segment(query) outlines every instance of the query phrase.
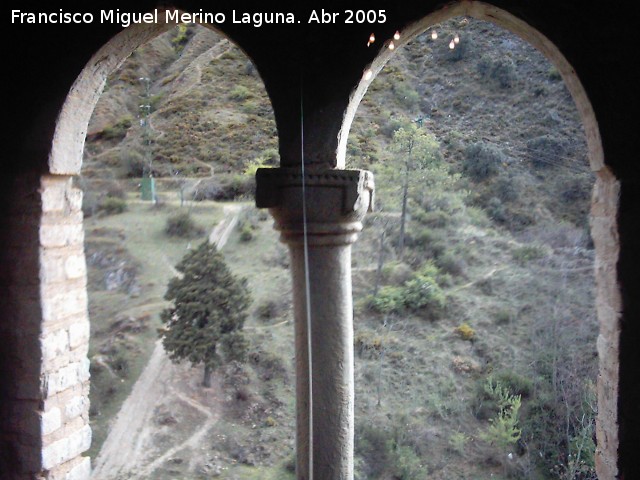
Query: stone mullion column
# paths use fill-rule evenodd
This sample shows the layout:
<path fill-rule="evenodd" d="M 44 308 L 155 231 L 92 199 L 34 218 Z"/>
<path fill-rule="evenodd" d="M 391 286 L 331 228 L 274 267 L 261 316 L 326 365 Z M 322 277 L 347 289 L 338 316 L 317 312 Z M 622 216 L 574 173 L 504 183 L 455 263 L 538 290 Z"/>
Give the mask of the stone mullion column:
<path fill-rule="evenodd" d="M 307 223 L 307 259 L 305 255 L 302 175 L 298 169 L 262 169 L 257 172 L 257 207 L 269 207 L 276 221 L 276 227 L 281 233 L 281 240 L 289 245 L 292 271 L 296 346 L 297 440 L 297 477 L 301 480 L 309 480 L 309 450 L 310 404 L 313 405 L 312 419 L 313 437 L 313 477 L 317 480 L 349 480 L 353 478 L 353 407 L 354 393 L 353 360 L 353 324 L 351 278 L 351 246 L 362 227 L 361 220 L 372 204 L 373 178 L 369 172 L 361 171 L 331 170 L 304 176 Z M 309 402 L 308 322 L 311 326 L 312 386 L 313 397 Z M 310 319 L 307 314 L 309 301 Z"/>

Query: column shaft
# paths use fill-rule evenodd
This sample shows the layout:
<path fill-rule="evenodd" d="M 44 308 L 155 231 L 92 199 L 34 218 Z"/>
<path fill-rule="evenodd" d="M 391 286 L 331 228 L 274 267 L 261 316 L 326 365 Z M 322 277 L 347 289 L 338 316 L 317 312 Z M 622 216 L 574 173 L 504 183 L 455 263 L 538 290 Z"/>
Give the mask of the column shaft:
<path fill-rule="evenodd" d="M 309 394 L 308 325 L 309 319 L 311 324 L 312 385 L 313 465 L 314 479 L 348 480 L 353 478 L 353 410 L 354 406 L 353 349 L 353 326 L 351 280 L 351 246 L 309 246 L 309 277 L 305 273 L 304 247 L 300 245 L 292 245 L 290 250 L 294 291 L 294 305 L 296 348 L 297 431 L 298 443 L 297 462 L 298 480 L 309 479 L 309 436 L 310 421 Z M 307 316 L 307 305 L 306 286 L 307 278 L 309 282 L 310 304 L 310 320 Z"/>
<path fill-rule="evenodd" d="M 297 417 L 297 457 L 296 470 L 298 480 L 353 480 L 354 417 L 353 324 L 351 277 L 351 246 L 362 227 L 361 220 L 372 205 L 373 179 L 369 172 L 359 171 L 333 170 L 303 174 L 298 169 L 258 169 L 256 199 L 257 206 L 269 208 L 281 233 L 281 240 L 289 245 L 291 262 L 295 326 Z"/>

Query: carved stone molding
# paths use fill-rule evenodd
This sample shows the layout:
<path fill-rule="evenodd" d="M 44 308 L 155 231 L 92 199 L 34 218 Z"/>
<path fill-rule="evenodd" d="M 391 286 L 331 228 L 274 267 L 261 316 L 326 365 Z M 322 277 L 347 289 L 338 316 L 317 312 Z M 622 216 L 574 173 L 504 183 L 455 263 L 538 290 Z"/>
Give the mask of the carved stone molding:
<path fill-rule="evenodd" d="M 264 169 L 256 171 L 256 204 L 258 208 L 269 208 L 276 222 L 276 227 L 281 233 L 281 240 L 286 243 L 295 244 L 304 242 L 305 224 L 305 216 L 307 239 L 310 245 L 336 245 L 353 243 L 362 227 L 361 221 L 367 211 L 371 211 L 373 206 L 374 182 L 371 172 L 360 170 L 329 170 L 302 174 L 300 169 L 288 168 Z"/>

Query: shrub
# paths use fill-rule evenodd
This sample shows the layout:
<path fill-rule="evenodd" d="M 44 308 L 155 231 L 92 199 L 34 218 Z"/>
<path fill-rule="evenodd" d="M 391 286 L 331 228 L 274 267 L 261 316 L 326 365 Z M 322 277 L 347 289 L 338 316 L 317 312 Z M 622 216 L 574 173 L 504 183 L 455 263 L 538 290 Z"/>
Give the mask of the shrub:
<path fill-rule="evenodd" d="M 408 108 L 414 107 L 420 100 L 420 95 L 408 84 L 404 82 L 400 82 L 393 85 L 393 91 L 399 103 L 403 105 Z"/>
<path fill-rule="evenodd" d="M 255 191 L 255 181 L 254 177 L 245 175 L 236 175 L 231 178 L 227 178 L 223 180 L 213 179 L 202 180 L 193 190 L 192 197 L 194 201 L 212 200 L 217 201 L 233 200 L 243 196 L 252 195 Z"/>
<path fill-rule="evenodd" d="M 371 297 L 368 302 L 369 308 L 377 312 L 385 314 L 392 313 L 400 313 L 404 308 L 404 300 L 402 287 L 392 286 L 384 286 L 379 291 L 377 295 Z"/>
<path fill-rule="evenodd" d="M 477 70 L 480 75 L 496 83 L 502 88 L 508 88 L 512 87 L 517 79 L 516 69 L 513 60 L 507 57 L 501 57 L 497 59 L 493 59 L 487 55 L 483 55 L 477 65 Z"/>
<path fill-rule="evenodd" d="M 354 348 L 359 357 L 362 357 L 371 359 L 378 358 L 383 348 L 383 341 L 381 337 L 368 331 L 361 331 L 356 334 L 354 338 Z"/>
<path fill-rule="evenodd" d="M 468 441 L 472 438 L 462 432 L 456 432 L 451 434 L 449 438 L 449 445 L 452 450 L 457 453 L 461 456 L 465 456 L 465 448 Z"/>
<path fill-rule="evenodd" d="M 251 91 L 246 87 L 242 85 L 237 85 L 230 91 L 230 98 L 236 101 L 243 101 L 252 96 Z"/>
<path fill-rule="evenodd" d="M 440 273 L 436 266 L 431 263 L 427 263 L 400 286 L 385 286 L 381 288 L 377 295 L 368 298 L 368 307 L 374 311 L 385 314 L 409 311 L 415 312 L 421 310 L 434 318 L 440 314 L 446 303 L 445 296 L 437 280 Z"/>
<path fill-rule="evenodd" d="M 546 255 L 543 248 L 538 246 L 532 245 L 526 245 L 521 247 L 516 248 L 512 253 L 513 258 L 518 264 L 523 265 L 530 261 L 542 258 Z"/>
<path fill-rule="evenodd" d="M 116 198 L 124 200 L 126 199 L 126 193 L 120 184 L 116 182 L 111 182 L 108 186 L 106 190 L 106 195 L 109 197 Z"/>
<path fill-rule="evenodd" d="M 501 325 L 508 324 L 510 323 L 513 316 L 513 314 L 510 310 L 504 309 L 502 309 L 495 313 L 495 322 L 497 325 Z"/>
<path fill-rule="evenodd" d="M 478 142 L 466 147 L 463 168 L 470 176 L 476 180 L 483 180 L 492 176 L 498 173 L 501 165 L 508 163 L 509 159 L 504 153 L 495 146 L 491 144 L 483 142 Z"/>
<path fill-rule="evenodd" d="M 430 268 L 424 268 L 416 273 L 412 279 L 405 283 L 404 288 L 404 304 L 406 308 L 414 311 L 425 308 L 429 308 L 439 312 L 444 307 L 446 302 L 444 294 Z"/>
<path fill-rule="evenodd" d="M 475 334 L 476 334 L 475 330 L 466 323 L 464 323 L 459 326 L 455 328 L 454 332 L 462 339 L 466 341 L 471 341 L 475 338 Z"/>
<path fill-rule="evenodd" d="M 392 446 L 392 462 L 393 476 L 392 478 L 400 480 L 411 480 L 419 478 L 425 478 L 426 470 L 422 464 L 423 462 L 412 447 L 405 445 L 396 445 L 394 449 Z"/>
<path fill-rule="evenodd" d="M 251 241 L 254 237 L 253 229 L 250 224 L 245 223 L 242 227 L 241 229 L 240 236 L 240 240 L 243 242 L 247 242 Z"/>
<path fill-rule="evenodd" d="M 257 306 L 255 313 L 259 319 L 263 320 L 267 320 L 272 319 L 277 317 L 281 314 L 283 310 L 283 306 L 277 302 L 273 300 L 267 300 Z"/>
<path fill-rule="evenodd" d="M 145 159 L 142 153 L 136 150 L 132 149 L 123 150 L 120 156 L 121 164 L 125 167 L 126 171 L 126 175 L 129 177 L 141 177 L 145 174 L 146 163 Z"/>
<path fill-rule="evenodd" d="M 559 81 L 563 78 L 562 77 L 559 71 L 553 66 L 551 66 L 547 72 L 547 76 L 550 81 L 555 82 Z"/>
<path fill-rule="evenodd" d="M 420 255 L 423 257 L 430 257 L 437 258 L 445 252 L 446 248 L 446 241 L 441 232 L 425 227 L 414 231 L 409 231 L 405 239 L 405 243 L 407 246 L 420 248 Z"/>
<path fill-rule="evenodd" d="M 497 180 L 495 186 L 495 192 L 498 198 L 503 202 L 513 202 L 518 200 L 520 192 L 522 188 L 521 182 L 514 175 L 509 177 L 502 177 Z"/>
<path fill-rule="evenodd" d="M 501 88 L 511 88 L 517 79 L 515 65 L 512 59 L 505 57 L 501 57 L 494 62 L 491 75 L 493 79 L 497 81 Z"/>
<path fill-rule="evenodd" d="M 443 45 L 446 45 L 446 59 L 452 62 L 457 62 L 466 58 L 470 56 L 474 51 L 475 44 L 470 36 L 464 36 L 460 35 L 460 42 L 456 45 L 454 49 L 449 49 L 449 42 L 443 42 Z"/>
<path fill-rule="evenodd" d="M 464 259 L 450 251 L 447 251 L 436 259 L 436 263 L 439 269 L 443 272 L 449 274 L 453 276 L 465 276 L 465 272 L 467 265 Z"/>
<path fill-rule="evenodd" d="M 495 222 L 499 224 L 503 224 L 507 222 L 508 218 L 507 210 L 499 198 L 495 197 L 489 199 L 487 204 L 486 209 L 488 216 Z"/>
<path fill-rule="evenodd" d="M 544 135 L 530 139 L 527 141 L 526 145 L 531 163 L 537 168 L 547 168 L 558 165 L 561 161 L 561 157 L 566 154 L 566 146 L 564 142 L 553 136 L 549 135 Z"/>
<path fill-rule="evenodd" d="M 107 215 L 111 215 L 118 214 L 122 213 L 127 210 L 127 205 L 126 201 L 120 198 L 113 197 L 107 196 L 99 205 L 97 209 Z"/>
<path fill-rule="evenodd" d="M 391 139 L 394 135 L 397 130 L 403 126 L 403 122 L 397 118 L 391 117 L 384 122 L 379 131 L 384 135 Z"/>
<path fill-rule="evenodd" d="M 195 201 L 214 200 L 225 200 L 223 191 L 223 187 L 219 181 L 214 179 L 208 179 L 199 182 L 192 190 L 190 194 L 191 198 Z"/>
<path fill-rule="evenodd" d="M 390 462 L 390 453 L 388 447 L 390 443 L 391 434 L 386 430 L 377 426 L 376 423 L 363 422 L 357 425 L 357 433 L 356 437 L 358 440 L 355 445 L 357 454 L 364 459 L 362 469 L 363 478 L 378 478 L 385 470 Z"/>
<path fill-rule="evenodd" d="M 496 381 L 503 385 L 513 395 L 518 395 L 524 398 L 528 398 L 533 391 L 534 386 L 533 381 L 512 371 L 511 370 L 499 372 L 495 377 Z"/>
<path fill-rule="evenodd" d="M 101 133 L 102 138 L 107 140 L 114 139 L 122 139 L 126 134 L 128 130 L 132 125 L 132 118 L 129 116 L 120 118 L 116 123 L 111 126 L 105 128 Z"/>
<path fill-rule="evenodd" d="M 184 212 L 180 212 L 168 218 L 165 227 L 165 233 L 169 236 L 183 238 L 192 238 L 200 236 L 204 234 L 204 229 L 195 223 L 189 213 Z"/>

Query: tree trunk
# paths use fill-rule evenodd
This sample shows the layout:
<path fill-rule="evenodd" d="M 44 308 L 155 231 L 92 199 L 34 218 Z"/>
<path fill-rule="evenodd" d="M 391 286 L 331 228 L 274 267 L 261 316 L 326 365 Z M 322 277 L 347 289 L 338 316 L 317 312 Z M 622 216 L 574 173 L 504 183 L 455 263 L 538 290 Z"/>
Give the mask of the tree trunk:
<path fill-rule="evenodd" d="M 402 260 L 405 241 L 405 228 L 407 209 L 408 196 L 409 178 L 409 169 L 407 165 L 405 172 L 405 177 L 403 186 L 402 197 L 402 202 L 401 219 L 399 236 L 398 243 L 398 256 L 400 260 Z"/>
<path fill-rule="evenodd" d="M 207 365 L 205 365 L 204 370 L 204 375 L 202 385 L 207 388 L 211 387 L 211 378 L 212 372 L 213 370 L 211 366 Z"/>
<path fill-rule="evenodd" d="M 382 274 L 382 270 L 384 263 L 384 240 L 386 231 L 387 230 L 383 229 L 379 239 L 379 249 L 378 262 L 374 286 L 373 297 L 377 296 L 379 288 L 381 278 Z"/>

